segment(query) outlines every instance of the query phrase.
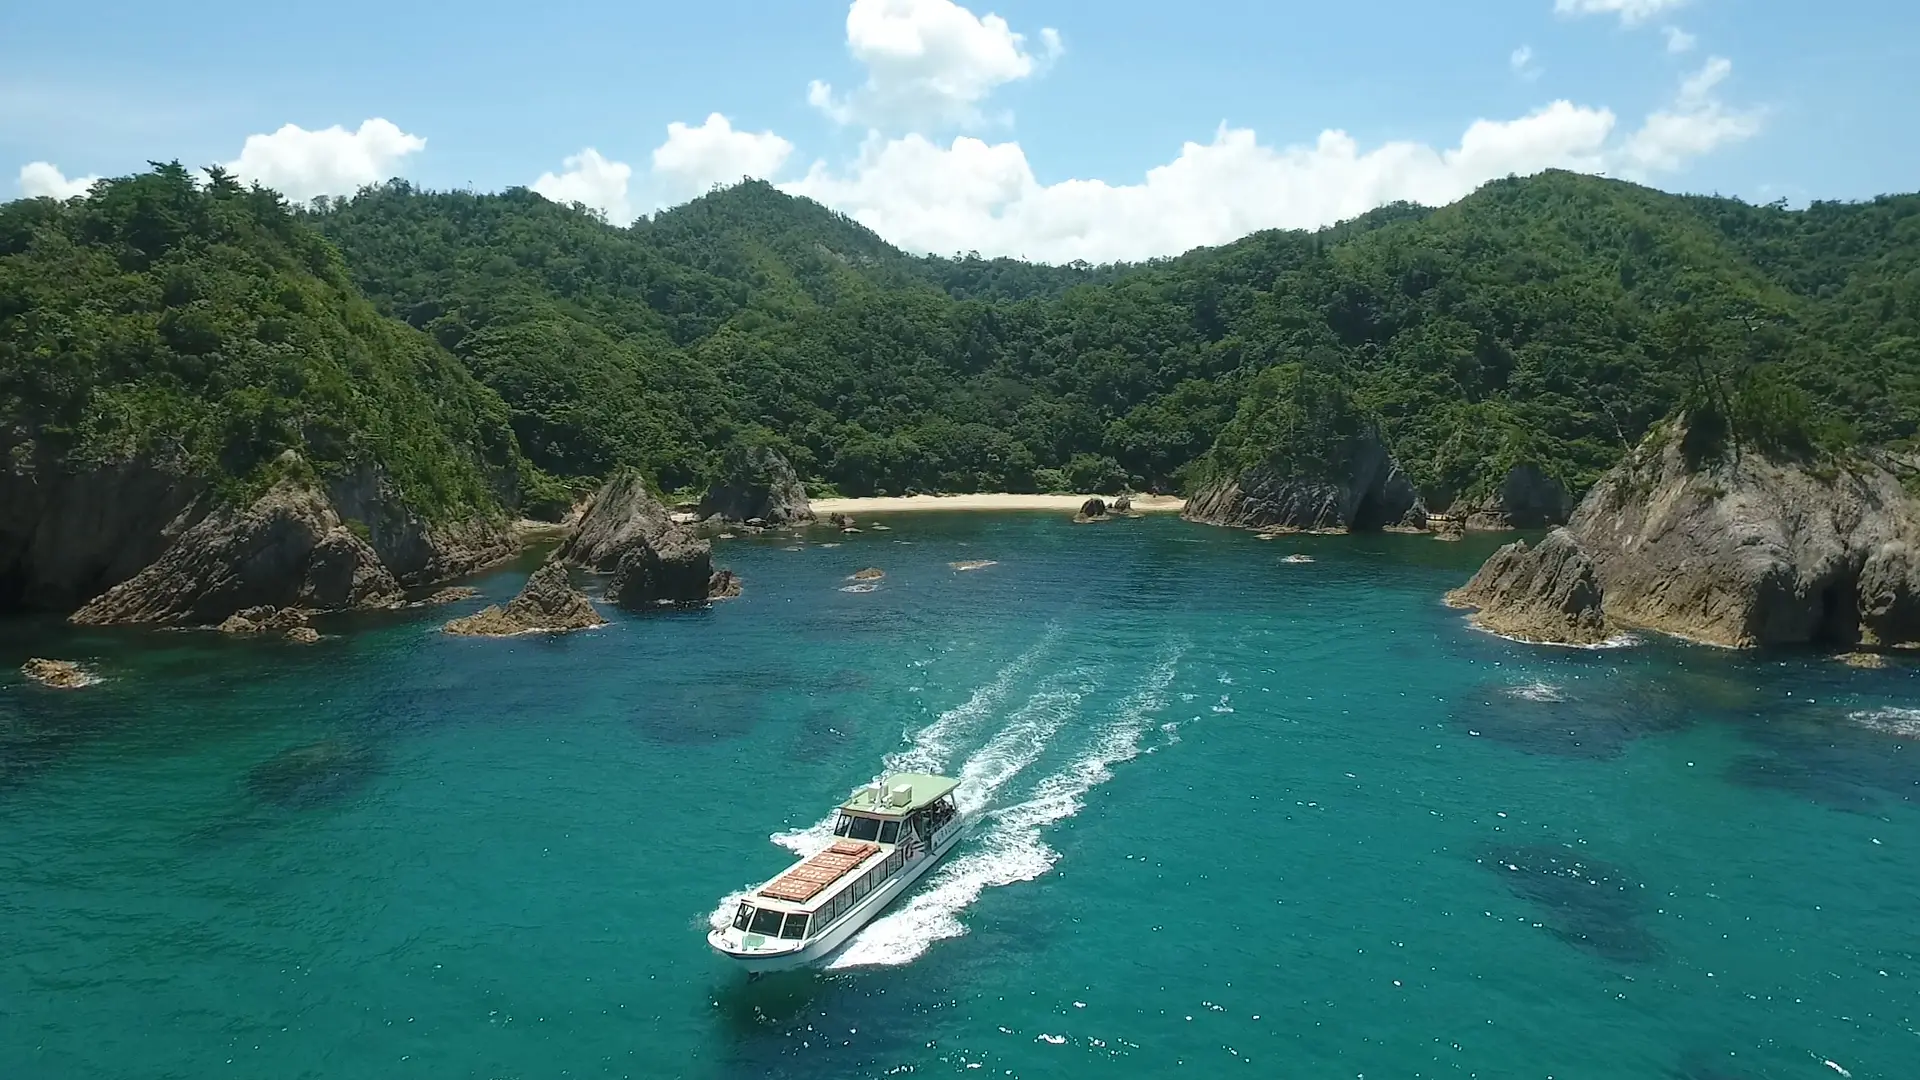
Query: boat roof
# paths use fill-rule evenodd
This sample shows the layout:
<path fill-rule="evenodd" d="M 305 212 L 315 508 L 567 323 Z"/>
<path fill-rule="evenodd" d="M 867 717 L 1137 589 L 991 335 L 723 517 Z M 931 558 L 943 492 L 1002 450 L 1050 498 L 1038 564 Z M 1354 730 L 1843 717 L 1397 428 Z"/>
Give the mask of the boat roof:
<path fill-rule="evenodd" d="M 880 784 L 881 799 L 875 800 L 873 784 L 862 787 L 841 805 L 841 809 L 888 816 L 903 816 L 920 809 L 953 792 L 959 785 L 959 780 L 939 775 L 902 773 L 886 777 Z M 912 791 L 905 805 L 893 805 L 886 801 L 885 794 L 901 786 L 908 786 Z"/>

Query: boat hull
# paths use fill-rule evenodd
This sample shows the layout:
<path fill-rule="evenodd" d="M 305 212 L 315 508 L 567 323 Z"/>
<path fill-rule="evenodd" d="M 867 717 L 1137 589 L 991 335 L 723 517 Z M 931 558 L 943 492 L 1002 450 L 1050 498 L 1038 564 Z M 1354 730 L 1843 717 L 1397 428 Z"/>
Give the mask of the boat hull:
<path fill-rule="evenodd" d="M 718 929 L 709 932 L 708 939 L 711 946 L 741 969 L 755 974 L 804 968 L 821 963 L 829 958 L 944 857 L 971 828 L 971 821 L 956 824 L 926 856 L 915 860 L 870 894 L 820 936 L 808 939 L 798 949 L 778 953 L 733 951 L 725 943 L 725 931 Z"/>

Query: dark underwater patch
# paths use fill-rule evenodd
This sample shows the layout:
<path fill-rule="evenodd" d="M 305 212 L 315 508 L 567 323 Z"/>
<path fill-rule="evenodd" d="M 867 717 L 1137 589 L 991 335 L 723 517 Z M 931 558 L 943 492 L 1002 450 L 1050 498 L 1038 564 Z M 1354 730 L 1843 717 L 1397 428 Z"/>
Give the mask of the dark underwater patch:
<path fill-rule="evenodd" d="M 380 769 L 378 753 L 365 743 L 330 739 L 283 751 L 252 769 L 247 776 L 247 789 L 252 798 L 263 804 L 290 809 L 306 808 L 350 797 L 367 788 Z"/>
<path fill-rule="evenodd" d="M 1682 729 L 1690 722 L 1690 715 L 1679 699 L 1657 686 L 1620 679 L 1588 679 L 1578 681 L 1519 683 L 1495 681 L 1475 685 L 1456 699 L 1447 722 L 1462 734 L 1492 739 L 1530 754 L 1598 760 L 1616 759 L 1637 739 Z"/>
<path fill-rule="evenodd" d="M 1490 849 L 1477 861 L 1498 876 L 1509 892 L 1533 906 L 1543 927 L 1561 941 L 1603 959 L 1623 964 L 1647 964 L 1658 960 L 1665 952 L 1658 939 L 1640 924 L 1649 907 L 1643 887 L 1621 868 L 1580 854 L 1568 847 L 1549 844 L 1533 844 L 1515 847 Z"/>
<path fill-rule="evenodd" d="M 1747 788 L 1788 793 L 1835 810 L 1878 815 L 1889 803 L 1920 803 L 1920 731 L 1909 727 L 1915 717 L 1906 710 L 1797 706 L 1749 719 L 1738 730 L 1759 752 L 1736 758 L 1723 773 L 1729 782 Z"/>

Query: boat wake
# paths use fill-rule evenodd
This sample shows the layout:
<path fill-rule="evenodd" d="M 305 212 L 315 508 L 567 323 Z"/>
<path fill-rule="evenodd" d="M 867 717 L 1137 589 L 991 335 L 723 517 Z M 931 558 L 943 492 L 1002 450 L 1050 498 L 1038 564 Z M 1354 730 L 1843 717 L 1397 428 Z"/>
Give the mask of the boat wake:
<path fill-rule="evenodd" d="M 1186 644 L 1169 644 L 1147 676 L 1115 708 L 1111 718 L 1076 759 L 1038 781 L 1024 800 L 1001 807 L 991 807 L 993 794 L 1036 761 L 1067 718 L 1076 715 L 1085 687 L 1073 691 L 1056 684 L 1035 694 L 985 746 L 969 757 L 960 770 L 962 812 L 981 812 L 969 848 L 933 870 L 927 885 L 860 931 L 829 965 L 833 969 L 910 963 L 935 942 L 963 935 L 967 929 L 958 916 L 988 889 L 1039 878 L 1059 856 L 1041 837 L 1042 828 L 1078 813 L 1088 792 L 1111 777 L 1111 767 L 1140 754 L 1140 738 L 1163 707 Z"/>
<path fill-rule="evenodd" d="M 1848 714 L 1849 720 L 1868 729 L 1904 738 L 1920 738 L 1920 709 L 1890 707 L 1881 709 L 1856 711 Z"/>

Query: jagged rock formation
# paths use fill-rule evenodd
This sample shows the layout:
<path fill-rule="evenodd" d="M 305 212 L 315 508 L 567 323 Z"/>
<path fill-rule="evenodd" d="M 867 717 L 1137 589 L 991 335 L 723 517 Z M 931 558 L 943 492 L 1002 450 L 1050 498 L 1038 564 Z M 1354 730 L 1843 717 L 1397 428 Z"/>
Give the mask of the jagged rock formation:
<path fill-rule="evenodd" d="M 1483 497 L 1456 503 L 1449 511 L 1449 517 L 1462 518 L 1467 530 L 1490 531 L 1520 528 L 1542 528 L 1566 523 L 1573 509 L 1573 501 L 1564 485 L 1533 464 L 1519 464 L 1510 469 L 1498 487 Z"/>
<path fill-rule="evenodd" d="M 224 633 L 248 635 L 257 634 L 268 634 L 289 635 L 294 631 L 309 626 L 307 613 L 297 608 L 277 608 L 269 606 L 262 606 L 237 612 L 223 620 L 216 629 Z"/>
<path fill-rule="evenodd" d="M 1300 475 L 1266 466 L 1257 467 L 1204 484 L 1188 502 L 1181 516 L 1200 523 L 1252 529 L 1328 532 L 1376 530 L 1390 526 L 1425 527 L 1426 510 L 1418 494 L 1376 431 L 1370 428 L 1347 441 L 1335 456 L 1336 466 L 1317 475 Z"/>
<path fill-rule="evenodd" d="M 1133 513 L 1131 494 L 1123 492 L 1114 499 L 1111 508 L 1111 512 L 1116 515 Z"/>
<path fill-rule="evenodd" d="M 708 595 L 709 599 L 726 599 L 737 598 L 742 593 L 742 581 L 732 570 L 721 569 L 713 572 L 709 582 Z"/>
<path fill-rule="evenodd" d="M 803 524 L 815 520 L 805 489 L 791 465 L 784 457 L 770 447 L 756 446 L 730 452 L 722 466 L 726 479 L 709 490 L 698 506 L 701 518 L 717 516 L 728 521 L 749 523 L 758 526 Z"/>
<path fill-rule="evenodd" d="M 555 558 L 593 571 L 613 574 L 605 592 L 621 607 L 640 608 L 666 603 L 704 603 L 713 574 L 710 543 L 673 521 L 665 507 L 648 491 L 639 474 L 627 470 L 607 481 Z"/>
<path fill-rule="evenodd" d="M 1602 610 L 1601 593 L 1592 562 L 1565 529 L 1556 529 L 1534 549 L 1523 540 L 1500 548 L 1464 587 L 1447 594 L 1449 604 L 1478 609 L 1472 617 L 1476 624 L 1503 635 L 1529 641 L 1596 645 L 1611 636 Z"/>
<path fill-rule="evenodd" d="M 1807 643 L 1888 646 L 1920 642 L 1920 571 L 1912 554 L 1920 538 L 1920 509 L 1892 474 L 1868 458 L 1809 465 L 1773 459 L 1751 451 L 1718 463 L 1696 467 L 1688 463 L 1678 425 L 1663 426 L 1598 483 L 1579 505 L 1568 526 L 1534 549 L 1519 543 L 1502 548 L 1454 599 L 1481 608 L 1479 618 L 1490 627 L 1533 628 L 1516 636 L 1577 643 L 1617 628 L 1643 628 L 1730 647 Z M 1589 596 L 1582 582 L 1589 573 L 1597 595 Z M 1596 610 L 1605 629 L 1594 628 Z"/>
<path fill-rule="evenodd" d="M 34 657 L 27 660 L 22 666 L 21 671 L 26 677 L 49 687 L 60 689 L 72 689 L 84 687 L 95 681 L 74 662 Z"/>
<path fill-rule="evenodd" d="M 606 622 L 583 593 L 572 584 L 565 564 L 549 560 L 531 575 L 521 591 L 504 609 L 492 604 L 476 614 L 448 621 L 443 628 L 449 634 L 473 636 L 508 636 L 532 632 L 562 632 L 601 626 Z"/>
<path fill-rule="evenodd" d="M 341 608 L 389 602 L 403 585 L 428 584 L 498 560 L 512 550 L 503 529 L 483 519 L 434 527 L 410 512 L 378 471 L 368 468 L 319 488 L 312 483 L 285 479 L 248 507 L 224 504 L 183 458 L 162 455 L 80 465 L 56 457 L 18 428 L 0 431 L 0 435 L 0 608 L 65 609 L 80 623 L 209 624 L 250 606 Z M 282 460 L 289 475 L 309 475 L 291 451 Z"/>
<path fill-rule="evenodd" d="M 241 610 L 258 607 L 300 607 L 324 610 L 383 605 L 399 599 L 399 585 L 369 544 L 346 527 L 321 493 L 295 481 L 281 481 L 248 507 L 221 507 L 197 521 L 139 573 L 89 601 L 69 618 L 79 624 L 212 625 Z"/>

